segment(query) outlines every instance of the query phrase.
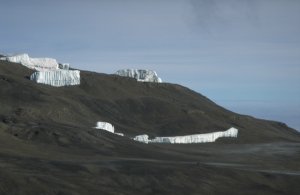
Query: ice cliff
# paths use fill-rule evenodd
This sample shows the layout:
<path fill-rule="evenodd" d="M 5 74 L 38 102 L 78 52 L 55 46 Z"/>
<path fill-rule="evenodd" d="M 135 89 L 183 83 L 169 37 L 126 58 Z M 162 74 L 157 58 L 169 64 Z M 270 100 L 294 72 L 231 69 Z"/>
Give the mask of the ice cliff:
<path fill-rule="evenodd" d="M 19 63 L 29 68 L 37 71 L 30 76 L 30 79 L 38 83 L 45 84 L 57 87 L 64 86 L 75 85 L 79 85 L 80 83 L 80 71 L 76 70 L 69 70 L 70 65 L 65 63 L 63 64 L 59 64 L 55 59 L 51 58 L 30 58 L 28 54 L 20 54 L 16 55 L 6 56 L 0 57 L 0 60 L 5 60 L 10 62 Z"/>
<path fill-rule="evenodd" d="M 145 134 L 143 135 L 139 135 L 134 137 L 134 140 L 137 141 L 145 143 L 148 143 L 149 139 L 149 136 Z"/>
<path fill-rule="evenodd" d="M 96 127 L 94 128 L 99 129 L 100 129 L 108 131 L 112 133 L 114 133 L 114 126 L 111 124 L 107 122 L 102 122 L 100 121 L 96 123 Z"/>
<path fill-rule="evenodd" d="M 181 136 L 165 137 L 154 137 L 156 138 L 150 140 L 148 139 L 148 135 L 139 135 L 134 138 L 134 140 L 139 141 L 145 143 L 162 143 L 181 144 L 199 143 L 214 142 L 219 138 L 224 137 L 237 137 L 238 133 L 238 129 L 232 127 L 226 131 L 212 132 L 213 133 L 198 134 Z"/>
<path fill-rule="evenodd" d="M 100 121 L 96 123 L 96 127 L 94 128 L 104 130 L 109 132 L 120 136 L 124 136 L 124 135 L 123 133 L 119 133 L 115 132 L 114 126 L 110 123 L 106 122 L 104 122 Z"/>
<path fill-rule="evenodd" d="M 5 60 L 10 62 L 19 63 L 31 69 L 33 69 L 39 71 L 44 71 L 55 70 L 59 69 L 59 65 L 57 61 L 55 59 L 49 58 L 30 58 L 28 54 L 19 54 L 17 55 L 16 55 L 1 57 L 0 60 Z"/>
<path fill-rule="evenodd" d="M 134 78 L 138 81 L 143 82 L 155 82 L 160 83 L 162 82 L 161 78 L 159 78 L 156 72 L 152 70 L 148 70 L 132 69 L 121 69 L 123 70 L 119 70 L 114 74 L 121 76 Z"/>
<path fill-rule="evenodd" d="M 145 144 L 152 143 L 164 143 L 179 144 L 183 144 L 200 143 L 215 142 L 218 138 L 225 137 L 234 137 L 234 138 L 238 136 L 238 129 L 232 127 L 232 128 L 229 129 L 225 131 L 211 132 L 213 133 L 197 134 L 181 136 L 163 137 L 156 137 L 153 139 L 149 139 L 149 137 L 147 134 L 139 135 L 136 136 L 132 139 L 139 142 L 147 143 Z M 104 130 L 117 135 L 124 136 L 124 134 L 122 133 L 116 133 L 113 125 L 107 122 L 97 122 L 95 128 L 98 129 Z"/>
<path fill-rule="evenodd" d="M 80 83 L 80 71 L 76 70 L 54 70 L 50 71 L 39 71 L 34 73 L 30 76 L 30 80 L 32 80 L 38 83 L 45 84 L 57 87 L 75 85 L 79 85 Z"/>

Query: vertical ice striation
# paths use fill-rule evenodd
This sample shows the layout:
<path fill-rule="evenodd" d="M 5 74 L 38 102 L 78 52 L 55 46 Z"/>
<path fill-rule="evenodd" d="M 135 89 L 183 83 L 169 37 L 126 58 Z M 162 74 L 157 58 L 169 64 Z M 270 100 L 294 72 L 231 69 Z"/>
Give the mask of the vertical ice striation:
<path fill-rule="evenodd" d="M 39 71 L 44 71 L 55 70 L 59 69 L 59 65 L 57 61 L 55 59 L 49 58 L 30 58 L 28 54 L 19 54 L 17 55 L 1 57 L 0 60 L 5 60 L 10 62 L 19 63 L 31 69 L 33 69 Z"/>
<path fill-rule="evenodd" d="M 58 63 L 55 59 L 49 58 L 30 58 L 28 54 L 18 54 L 20 55 L 4 56 L 0 57 L 0 60 L 5 60 L 10 62 L 19 63 L 31 69 L 37 70 L 38 72 L 33 73 L 30 77 L 30 79 L 39 83 L 45 84 L 57 87 L 64 86 L 75 85 L 79 85 L 80 83 L 80 71 L 76 70 L 69 70 L 70 65 L 65 63 L 63 64 L 58 64 Z"/>
<path fill-rule="evenodd" d="M 55 70 L 51 71 L 41 71 L 33 73 L 30 77 L 30 79 L 38 83 L 40 83 L 49 85 L 57 87 L 75 85 L 79 85 L 80 83 L 80 71 L 76 70 Z"/>
<path fill-rule="evenodd" d="M 135 137 L 134 140 L 146 143 L 163 143 L 180 144 L 199 143 L 215 142 L 218 138 L 225 137 L 237 137 L 238 133 L 238 129 L 232 127 L 226 131 L 222 131 L 202 134 L 198 134 L 182 136 L 162 137 L 155 137 L 154 139 L 150 140 L 148 140 L 148 136 L 146 135 L 140 135 Z"/>
<path fill-rule="evenodd" d="M 162 82 L 161 78 L 159 78 L 156 72 L 152 70 L 148 70 L 132 69 L 121 69 L 123 70 L 119 70 L 114 74 L 121 76 L 134 78 L 138 81 L 143 82 L 155 82 L 160 83 Z"/>

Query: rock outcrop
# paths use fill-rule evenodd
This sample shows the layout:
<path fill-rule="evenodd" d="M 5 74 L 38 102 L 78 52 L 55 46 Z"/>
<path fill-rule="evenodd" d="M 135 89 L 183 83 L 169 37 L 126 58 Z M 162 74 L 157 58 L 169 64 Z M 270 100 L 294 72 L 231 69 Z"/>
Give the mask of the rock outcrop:
<path fill-rule="evenodd" d="M 80 85 L 80 71 L 76 70 L 55 70 L 51 71 L 39 71 L 34 73 L 30 76 L 30 80 L 32 80 L 38 83 L 45 84 L 57 87 L 66 86 L 76 85 Z"/>
<path fill-rule="evenodd" d="M 134 78 L 138 81 L 143 82 L 154 82 L 161 83 L 162 81 L 162 79 L 158 77 L 157 73 L 155 71 L 151 70 L 133 69 L 121 69 L 123 70 L 119 70 L 114 74 L 121 76 Z"/>

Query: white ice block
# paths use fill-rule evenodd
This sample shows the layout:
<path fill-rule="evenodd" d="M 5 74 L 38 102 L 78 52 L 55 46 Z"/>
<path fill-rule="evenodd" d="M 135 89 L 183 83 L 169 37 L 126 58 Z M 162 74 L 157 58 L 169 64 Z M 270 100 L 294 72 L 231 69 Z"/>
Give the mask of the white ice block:
<path fill-rule="evenodd" d="M 112 133 L 114 133 L 114 126 L 111 124 L 107 122 L 102 122 L 100 121 L 96 123 L 96 127 L 94 128 L 99 129 L 100 129 L 108 131 Z"/>
<path fill-rule="evenodd" d="M 145 134 L 143 135 L 139 135 L 134 137 L 133 139 L 136 141 L 143 142 L 144 143 L 148 143 L 149 139 L 149 136 Z"/>
<path fill-rule="evenodd" d="M 44 71 L 55 70 L 59 69 L 59 65 L 57 61 L 55 59 L 49 58 L 30 58 L 28 54 L 19 54 L 17 55 L 16 55 L 1 57 L 0 60 L 5 60 L 10 62 L 19 63 L 31 69 L 33 69 L 39 71 Z"/>
<path fill-rule="evenodd" d="M 114 126 L 111 124 L 107 122 L 102 122 L 100 121 L 96 123 L 96 127 L 94 128 L 104 130 L 119 136 L 124 136 L 124 135 L 123 133 L 115 132 Z"/>
<path fill-rule="evenodd" d="M 40 83 L 49 85 L 57 87 L 73 85 L 80 85 L 80 71 L 76 70 L 54 70 L 52 71 L 41 71 L 33 73 L 30 77 L 30 79 L 38 83 Z"/>
<path fill-rule="evenodd" d="M 157 73 L 155 71 L 151 70 L 132 69 L 131 69 L 121 69 L 123 70 L 119 70 L 114 74 L 121 76 L 134 78 L 138 81 L 143 82 L 154 82 L 161 83 L 162 81 L 162 79 L 158 77 Z"/>
<path fill-rule="evenodd" d="M 237 137 L 238 133 L 238 129 L 232 127 L 226 131 L 212 132 L 213 133 L 197 134 L 181 136 L 161 137 L 155 137 L 154 139 L 150 140 L 149 140 L 147 135 L 143 135 L 137 136 L 134 139 L 134 140 L 146 143 L 162 143 L 181 144 L 200 143 L 215 142 L 218 138 L 225 137 Z"/>

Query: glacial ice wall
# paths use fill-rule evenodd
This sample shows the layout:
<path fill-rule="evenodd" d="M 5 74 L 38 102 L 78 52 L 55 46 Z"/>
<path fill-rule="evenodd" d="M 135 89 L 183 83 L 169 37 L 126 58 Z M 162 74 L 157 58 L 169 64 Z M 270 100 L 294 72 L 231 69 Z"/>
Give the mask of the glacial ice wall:
<path fill-rule="evenodd" d="M 139 141 L 145 143 L 162 143 L 181 144 L 200 143 L 215 142 L 218 138 L 225 137 L 237 137 L 238 133 L 238 129 L 232 127 L 226 131 L 212 132 L 213 133 L 198 134 L 182 136 L 164 137 L 155 137 L 154 139 L 148 140 L 148 139 L 147 135 L 140 135 L 135 137 L 134 140 Z"/>
<path fill-rule="evenodd" d="M 122 133 L 115 132 L 114 126 L 110 123 L 106 122 L 102 122 L 100 121 L 96 123 L 96 127 L 94 128 L 104 130 L 114 134 L 116 135 L 123 136 L 125 135 Z"/>
<path fill-rule="evenodd" d="M 5 60 L 10 62 L 19 63 L 31 69 L 33 69 L 39 71 L 46 71 L 55 70 L 59 69 L 59 65 L 57 61 L 55 59 L 49 58 L 30 58 L 28 54 L 19 54 L 17 55 L 1 57 L 0 60 Z"/>
<path fill-rule="evenodd" d="M 225 131 L 221 131 L 209 133 L 201 134 L 197 134 L 182 136 L 162 137 L 156 137 L 153 139 L 149 139 L 149 136 L 146 134 L 134 136 L 133 140 L 144 143 L 148 144 L 149 143 L 164 143 L 179 144 L 183 144 L 200 143 L 215 142 L 218 138 L 225 137 L 237 137 L 238 135 L 238 129 L 232 127 L 232 128 L 229 129 Z M 107 122 L 102 122 L 100 121 L 96 123 L 96 129 L 101 129 L 120 136 L 124 136 L 124 134 L 115 132 L 114 126 L 111 124 Z"/>
<path fill-rule="evenodd" d="M 149 139 L 149 136 L 145 134 L 143 135 L 139 135 L 134 137 L 133 139 L 136 141 L 143 142 L 144 143 L 148 143 Z"/>
<path fill-rule="evenodd" d="M 121 76 L 134 78 L 138 81 L 143 82 L 154 82 L 161 83 L 162 81 L 162 79 L 158 77 L 157 73 L 155 71 L 151 70 L 132 69 L 131 69 L 121 69 L 123 70 L 119 70 L 114 74 Z"/>
<path fill-rule="evenodd" d="M 108 131 L 112 133 L 114 133 L 114 126 L 111 124 L 107 122 L 102 122 L 100 121 L 96 123 L 96 127 L 94 128 L 99 129 L 100 129 Z"/>
<path fill-rule="evenodd" d="M 49 85 L 57 87 L 75 85 L 80 85 L 80 71 L 76 70 L 54 70 L 50 71 L 39 71 L 34 73 L 30 76 L 30 80 L 32 80 L 38 83 L 46 84 Z"/>

